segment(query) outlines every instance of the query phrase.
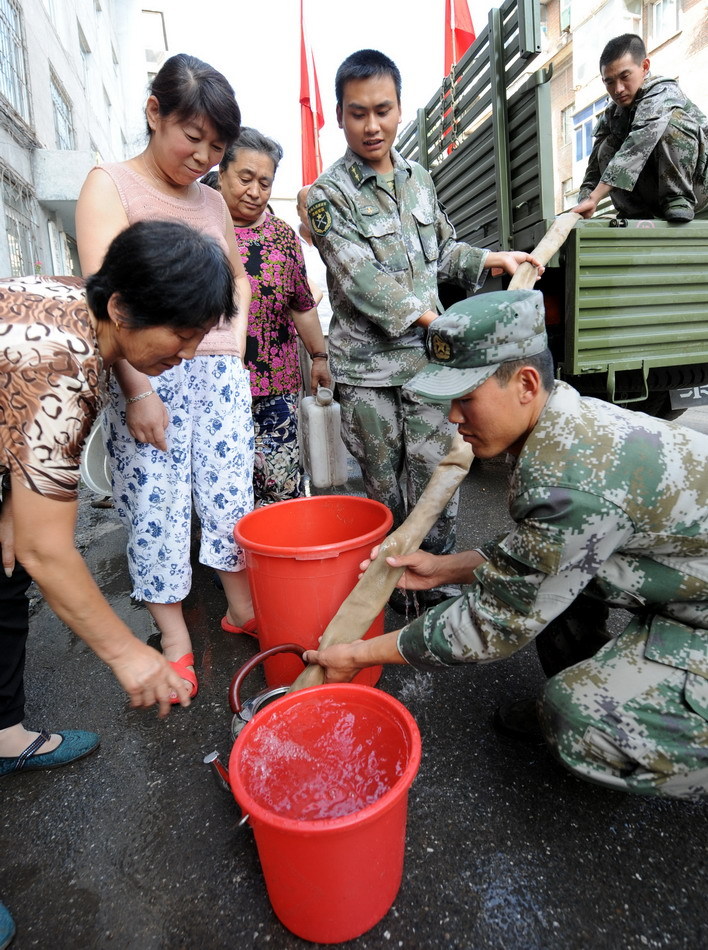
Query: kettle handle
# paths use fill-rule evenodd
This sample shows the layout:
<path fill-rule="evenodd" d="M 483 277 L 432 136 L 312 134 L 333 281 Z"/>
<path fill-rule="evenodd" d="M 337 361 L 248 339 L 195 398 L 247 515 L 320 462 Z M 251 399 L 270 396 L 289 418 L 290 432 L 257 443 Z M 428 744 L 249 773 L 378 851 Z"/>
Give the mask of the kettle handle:
<path fill-rule="evenodd" d="M 255 655 L 242 666 L 234 675 L 229 688 L 229 703 L 233 714 L 239 714 L 243 707 L 240 695 L 240 688 L 247 675 L 258 665 L 268 658 L 279 653 L 287 652 L 296 654 L 302 660 L 306 649 L 296 643 L 287 643 L 277 645 Z"/>

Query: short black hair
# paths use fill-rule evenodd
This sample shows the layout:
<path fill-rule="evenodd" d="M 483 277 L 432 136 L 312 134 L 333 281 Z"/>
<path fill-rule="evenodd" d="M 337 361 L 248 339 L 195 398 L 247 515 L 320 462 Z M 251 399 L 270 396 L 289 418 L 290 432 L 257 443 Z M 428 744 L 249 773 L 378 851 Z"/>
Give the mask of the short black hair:
<path fill-rule="evenodd" d="M 539 372 L 543 388 L 547 392 L 551 392 L 554 385 L 554 365 L 550 349 L 546 348 L 538 354 L 517 360 L 502 362 L 498 367 L 494 375 L 500 387 L 505 388 L 516 371 L 525 366 L 534 367 Z"/>
<path fill-rule="evenodd" d="M 640 35 L 627 33 L 611 39 L 604 48 L 600 56 L 599 65 L 600 71 L 604 67 L 609 65 L 629 53 L 636 64 L 640 65 L 647 55 L 645 45 Z"/>
<path fill-rule="evenodd" d="M 229 320 L 235 312 L 233 272 L 227 256 L 214 238 L 199 232 L 177 220 L 146 220 L 135 223 L 117 235 L 109 247 L 100 270 L 86 280 L 86 295 L 89 308 L 98 320 L 108 320 L 108 301 L 114 293 L 119 297 L 126 316 L 132 327 L 139 329 L 163 325 L 169 327 L 190 329 L 207 327 L 220 318 Z"/>
<path fill-rule="evenodd" d="M 266 155 L 272 160 L 275 173 L 283 156 L 283 150 L 279 143 L 251 127 L 242 127 L 237 138 L 225 151 L 219 165 L 220 171 L 225 172 L 234 160 L 239 150 L 243 149 L 255 151 Z"/>
<path fill-rule="evenodd" d="M 183 52 L 168 58 L 154 78 L 149 93 L 157 99 L 161 118 L 172 115 L 181 120 L 187 120 L 202 116 L 210 120 L 227 147 L 238 136 L 241 126 L 241 113 L 232 87 L 223 75 L 208 64 Z M 153 134 L 148 124 L 148 136 Z"/>
<path fill-rule="evenodd" d="M 378 77 L 390 76 L 395 85 L 397 100 L 400 106 L 402 85 L 400 71 L 394 62 L 386 55 L 376 50 L 370 49 L 361 49 L 347 57 L 338 68 L 335 79 L 335 89 L 337 106 L 342 107 L 344 91 L 347 82 Z"/>

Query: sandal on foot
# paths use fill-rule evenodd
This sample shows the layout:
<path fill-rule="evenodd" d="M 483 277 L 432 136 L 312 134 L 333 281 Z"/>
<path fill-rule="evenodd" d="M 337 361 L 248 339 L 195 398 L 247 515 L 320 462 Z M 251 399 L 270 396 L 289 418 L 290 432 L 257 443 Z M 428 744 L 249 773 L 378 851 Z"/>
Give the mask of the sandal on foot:
<path fill-rule="evenodd" d="M 56 768 L 68 764 L 93 752 L 100 743 L 100 737 L 92 732 L 77 730 L 57 732 L 63 739 L 57 748 L 44 754 L 36 754 L 41 747 L 52 738 L 50 732 L 42 730 L 20 755 L 13 757 L 0 757 L 0 778 L 21 771 Z"/>
<path fill-rule="evenodd" d="M 190 667 L 194 665 L 194 654 L 189 652 L 176 661 L 169 661 L 171 666 L 178 674 L 183 679 L 187 681 L 191 684 L 192 688 L 188 697 L 192 699 L 197 695 L 198 689 L 198 682 L 196 674 Z M 175 693 L 174 698 L 170 697 L 170 703 L 176 704 L 180 701 Z"/>
<path fill-rule="evenodd" d="M 231 624 L 225 616 L 221 621 L 221 626 L 224 631 L 231 634 L 244 634 L 257 639 L 256 621 L 253 617 L 242 626 Z"/>

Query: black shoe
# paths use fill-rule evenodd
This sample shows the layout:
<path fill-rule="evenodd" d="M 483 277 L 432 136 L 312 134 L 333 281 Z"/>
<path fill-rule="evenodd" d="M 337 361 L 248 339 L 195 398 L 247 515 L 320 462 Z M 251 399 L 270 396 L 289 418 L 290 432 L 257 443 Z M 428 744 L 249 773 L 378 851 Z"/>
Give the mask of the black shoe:
<path fill-rule="evenodd" d="M 673 222 L 687 222 L 693 220 L 695 215 L 694 207 L 690 204 L 688 200 L 681 198 L 677 198 L 666 203 L 663 208 L 663 215 L 666 221 Z"/>
<path fill-rule="evenodd" d="M 544 738 L 540 725 L 538 713 L 538 701 L 536 697 L 531 697 L 526 699 L 502 704 L 495 710 L 492 721 L 495 730 L 508 737 L 519 741 L 532 742 L 543 742 Z"/>

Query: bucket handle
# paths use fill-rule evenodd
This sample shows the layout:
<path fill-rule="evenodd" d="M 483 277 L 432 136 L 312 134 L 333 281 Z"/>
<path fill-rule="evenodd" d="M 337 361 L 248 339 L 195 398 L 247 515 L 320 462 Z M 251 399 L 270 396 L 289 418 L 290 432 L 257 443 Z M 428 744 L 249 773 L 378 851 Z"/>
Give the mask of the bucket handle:
<path fill-rule="evenodd" d="M 303 657 L 306 648 L 294 643 L 286 643 L 277 645 L 255 655 L 240 668 L 233 677 L 229 689 L 229 702 L 232 712 L 237 715 L 243 710 L 243 704 L 240 695 L 240 689 L 245 678 L 256 666 L 275 654 L 287 652 L 296 654 L 304 662 Z"/>

